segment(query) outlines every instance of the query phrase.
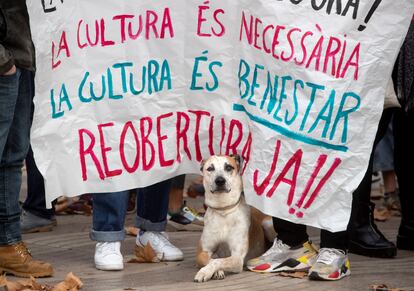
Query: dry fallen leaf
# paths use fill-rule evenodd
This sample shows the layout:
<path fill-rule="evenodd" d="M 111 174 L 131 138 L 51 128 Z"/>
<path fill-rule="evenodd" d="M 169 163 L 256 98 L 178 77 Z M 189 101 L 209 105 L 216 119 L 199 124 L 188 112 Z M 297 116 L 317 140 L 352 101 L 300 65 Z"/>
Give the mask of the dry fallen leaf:
<path fill-rule="evenodd" d="M 139 229 L 137 227 L 127 226 L 129 227 L 125 227 L 125 231 L 127 235 L 136 236 L 138 235 Z"/>
<path fill-rule="evenodd" d="M 388 220 L 391 216 L 392 215 L 389 210 L 385 209 L 381 209 L 381 210 L 374 209 L 374 219 L 378 221 L 384 221 Z"/>
<path fill-rule="evenodd" d="M 33 290 L 38 290 L 40 291 L 45 290 L 49 290 L 45 285 L 44 287 L 37 283 L 33 277 L 29 278 L 31 279 L 21 279 L 17 281 L 13 282 L 14 281 L 6 281 L 7 290 L 10 291 L 14 291 Z"/>
<path fill-rule="evenodd" d="M 157 263 L 161 261 L 157 256 L 155 252 L 150 243 L 148 243 L 143 247 L 135 246 L 135 258 L 128 261 L 130 263 Z"/>
<path fill-rule="evenodd" d="M 92 205 L 91 198 L 88 196 L 91 194 L 83 194 L 83 195 L 72 197 L 62 196 L 58 198 L 56 203 L 54 207 L 56 214 L 60 215 L 64 215 L 71 214 L 69 215 L 77 214 L 86 215 L 88 216 L 92 214 Z"/>
<path fill-rule="evenodd" d="M 25 287 L 29 287 L 29 291 L 31 287 L 32 290 L 48 290 L 50 289 L 49 286 L 46 285 L 44 286 L 37 282 L 35 278 L 34 277 L 30 277 L 30 283 Z"/>
<path fill-rule="evenodd" d="M 278 273 L 279 276 L 288 277 L 297 278 L 301 279 L 305 277 L 307 277 L 308 273 L 306 272 L 296 271 L 298 272 L 282 272 Z"/>
<path fill-rule="evenodd" d="M 390 288 L 385 284 L 381 284 L 377 285 L 370 285 L 369 288 L 370 290 L 375 291 L 404 291 L 404 289 L 398 288 Z"/>
<path fill-rule="evenodd" d="M 68 198 L 65 196 L 62 196 L 58 197 L 55 205 L 54 206 L 55 213 L 59 213 L 66 209 L 69 204 Z"/>
<path fill-rule="evenodd" d="M 53 287 L 52 291 L 68 291 L 77 290 L 82 288 L 83 284 L 80 279 L 71 272 L 67 274 L 63 282 L 61 282 Z"/>
<path fill-rule="evenodd" d="M 30 279 L 22 279 L 15 281 L 8 281 L 5 276 L 0 276 L 0 287 L 5 286 L 7 291 L 76 291 L 82 288 L 83 284 L 78 277 L 76 277 L 73 273 L 69 273 L 66 277 L 64 281 L 58 284 L 53 287 L 46 284 L 41 284 L 37 282 L 35 278 L 31 277 Z"/>
<path fill-rule="evenodd" d="M 0 275 L 0 285 L 1 287 L 6 286 L 6 279 L 5 275 Z"/>

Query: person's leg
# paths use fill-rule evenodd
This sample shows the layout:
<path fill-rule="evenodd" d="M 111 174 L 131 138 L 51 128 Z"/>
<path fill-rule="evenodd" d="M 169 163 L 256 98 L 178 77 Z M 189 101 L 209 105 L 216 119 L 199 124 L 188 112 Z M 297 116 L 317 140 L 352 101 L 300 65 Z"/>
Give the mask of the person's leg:
<path fill-rule="evenodd" d="M 103 193 L 99 193 L 93 194 L 93 224 L 92 229 L 90 232 L 90 236 L 92 240 L 100 242 L 110 242 L 121 241 L 125 239 L 125 234 L 124 225 L 129 191 L 119 191 L 121 192 Z"/>
<path fill-rule="evenodd" d="M 384 195 L 388 193 L 396 192 L 397 188 L 397 182 L 395 172 L 394 170 L 387 170 L 382 172 L 384 183 L 384 190 L 385 194 Z"/>
<path fill-rule="evenodd" d="M 171 179 L 169 179 L 150 186 L 138 189 L 137 196 L 137 209 L 136 226 L 142 230 L 155 231 L 164 231 L 166 227 L 167 223 L 167 218 L 169 198 L 169 194 L 171 186 Z"/>
<path fill-rule="evenodd" d="M 286 244 L 292 247 L 296 246 L 301 245 L 309 240 L 309 237 L 307 233 L 305 225 L 293 223 L 279 218 L 273 217 L 273 225 L 275 230 L 277 234 L 277 238 Z"/>
<path fill-rule="evenodd" d="M 271 248 L 262 255 L 260 257 L 252 259 L 247 262 L 247 268 L 252 271 L 257 272 L 270 272 L 293 271 L 307 270 L 309 269 L 314 258 L 317 254 L 317 252 L 309 240 L 305 225 L 293 223 L 279 218 L 273 217 L 273 225 L 277 235 Z"/>
<path fill-rule="evenodd" d="M 123 270 L 123 258 L 120 251 L 121 241 L 123 241 L 125 237 L 124 225 L 128 202 L 129 191 L 120 191 L 122 192 L 102 193 L 93 194 L 93 225 L 90 234 L 90 238 L 95 241 L 97 241 L 94 258 L 96 268 L 102 270 Z"/>
<path fill-rule="evenodd" d="M 170 221 L 172 221 L 184 225 L 190 224 L 194 220 L 194 216 L 190 217 L 186 217 L 186 213 L 183 210 L 183 204 L 185 203 L 183 197 L 184 183 L 185 179 L 185 175 L 180 175 L 172 179 L 171 188 L 169 195 L 169 200 L 168 213 L 170 216 Z"/>
<path fill-rule="evenodd" d="M 32 148 L 30 146 L 26 159 L 27 185 L 27 196 L 22 206 L 23 210 L 24 210 L 21 217 L 21 229 L 22 233 L 27 233 L 49 231 L 56 225 L 56 221 L 53 208 L 49 209 L 46 208 L 45 193 L 44 182 L 43 177 L 39 171 L 34 160 Z"/>
<path fill-rule="evenodd" d="M 399 211 L 402 209 L 401 208 L 398 195 L 398 188 L 396 176 L 394 169 L 392 170 L 382 171 L 382 173 L 384 184 L 384 194 L 383 205 L 386 209 L 394 211 Z"/>
<path fill-rule="evenodd" d="M 171 179 L 169 179 L 150 186 L 138 189 L 137 196 L 137 206 L 136 227 L 140 229 L 140 231 L 136 239 L 136 243 L 137 247 L 136 254 L 143 253 L 146 246 L 149 245 L 154 249 L 156 255 L 153 259 L 153 261 L 174 261 L 183 259 L 183 253 L 169 241 L 165 231 L 167 223 L 167 217 L 169 198 L 169 194 L 171 186 Z"/>
<path fill-rule="evenodd" d="M 348 253 L 347 231 L 336 232 L 332 232 L 325 230 L 321 230 L 321 240 L 320 247 L 323 248 L 332 248 L 341 250 L 345 253 Z"/>
<path fill-rule="evenodd" d="M 168 211 L 171 213 L 179 213 L 184 203 L 183 194 L 185 179 L 185 175 L 179 175 L 181 176 L 174 177 L 171 181 L 171 189 L 169 195 L 169 202 Z M 185 224 L 187 223 L 182 223 Z"/>
<path fill-rule="evenodd" d="M 23 161 L 27 152 L 29 144 L 30 117 L 31 99 L 27 96 L 19 96 L 19 86 L 22 76 L 22 71 L 18 70 L 17 74 L 10 76 L 0 76 L 0 151 L 1 155 L 0 170 L 0 245 L 9 245 L 21 241 L 20 226 L 20 218 L 19 195 L 21 184 L 21 169 L 23 165 Z M 21 128 L 17 128 L 20 124 Z"/>
<path fill-rule="evenodd" d="M 399 186 L 399 194 L 401 205 L 401 211 L 402 217 L 397 238 L 397 246 L 399 249 L 414 250 L 414 189 L 412 180 L 413 178 L 414 153 L 413 154 L 414 142 L 411 136 L 412 126 L 414 123 L 414 112 L 406 113 L 401 110 L 394 116 L 394 125 L 395 149 L 394 156 L 395 170 L 397 175 Z"/>
<path fill-rule="evenodd" d="M 171 185 L 171 189 L 169 195 L 169 204 L 168 208 L 169 220 L 180 224 L 185 225 L 192 223 L 192 222 L 203 225 L 203 216 L 199 214 L 196 210 L 187 205 L 187 201 L 183 198 L 186 175 L 182 174 L 184 175 L 177 176 L 172 179 Z"/>
<path fill-rule="evenodd" d="M 321 230 L 321 248 L 315 262 L 309 272 L 309 278 L 316 280 L 338 280 L 346 276 L 350 275 L 350 266 L 347 254 L 348 242 L 350 251 L 364 255 L 386 257 L 391 257 L 396 255 L 396 251 L 395 246 L 384 237 L 381 232 L 377 229 L 373 219 L 373 206 L 370 202 L 372 172 L 373 168 L 373 159 L 375 146 L 384 135 L 392 114 L 392 110 L 385 110 L 382 115 L 374 143 L 374 146 L 371 152 L 368 167 L 360 184 L 353 194 L 351 215 L 347 231 L 333 233 L 326 230 Z M 349 235 L 349 240 L 346 239 Z"/>
<path fill-rule="evenodd" d="M 4 76 L 0 76 L 0 155 L 1 159 L 0 164 L 0 274 L 4 271 L 19 276 L 27 277 L 31 276 L 38 277 L 51 276 L 54 270 L 50 264 L 33 260 L 22 240 L 20 229 L 20 217 L 19 194 L 22 181 L 21 176 L 21 169 L 29 147 L 29 138 L 31 122 L 30 114 L 34 92 L 33 77 L 33 72 L 18 69 L 14 75 Z"/>
<path fill-rule="evenodd" d="M 373 158 L 376 145 L 384 135 L 386 131 L 394 109 L 386 109 L 382 114 L 375 139 L 373 150 L 371 151 L 369 163 L 365 175 L 357 188 L 353 193 L 352 207 L 350 220 L 348 225 L 349 251 L 352 253 L 356 253 L 361 255 L 377 257 L 394 257 L 396 254 L 396 246 L 386 238 L 378 229 L 374 221 L 373 213 L 375 205 L 370 201 L 372 173 L 373 169 Z"/>
<path fill-rule="evenodd" d="M 382 174 L 384 188 L 383 207 L 390 210 L 400 210 L 398 195 L 396 175 L 394 169 L 394 147 L 393 124 L 392 119 L 388 126 L 386 132 L 382 139 L 380 140 L 376 146 L 374 155 L 373 160 L 373 171 L 376 172 L 380 171 Z"/>

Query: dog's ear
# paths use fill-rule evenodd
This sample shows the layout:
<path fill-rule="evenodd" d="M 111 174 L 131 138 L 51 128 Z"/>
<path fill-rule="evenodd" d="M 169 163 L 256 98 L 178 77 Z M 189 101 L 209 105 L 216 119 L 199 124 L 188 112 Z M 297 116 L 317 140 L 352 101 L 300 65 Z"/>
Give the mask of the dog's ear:
<path fill-rule="evenodd" d="M 204 164 L 205 166 L 206 159 L 203 159 L 200 164 L 200 171 L 203 172 Z"/>
<path fill-rule="evenodd" d="M 234 154 L 230 155 L 230 157 L 232 157 L 236 162 L 237 168 L 237 172 L 241 173 L 242 167 L 242 157 L 238 154 L 232 155 Z"/>

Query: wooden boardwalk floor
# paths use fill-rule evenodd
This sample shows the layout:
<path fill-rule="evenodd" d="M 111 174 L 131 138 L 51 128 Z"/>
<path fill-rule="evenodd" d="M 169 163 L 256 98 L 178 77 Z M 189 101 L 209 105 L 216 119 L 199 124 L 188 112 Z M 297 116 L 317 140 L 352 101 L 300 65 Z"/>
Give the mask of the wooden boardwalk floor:
<path fill-rule="evenodd" d="M 24 235 L 24 239 L 28 244 L 35 258 L 43 259 L 52 263 L 55 269 L 55 277 L 40 281 L 53 284 L 63 279 L 70 270 L 84 282 L 84 290 L 210 290 L 344 290 L 369 290 L 369 284 L 386 284 L 391 287 L 399 287 L 405 290 L 414 290 L 414 252 L 400 251 L 395 259 L 381 259 L 350 255 L 352 275 L 337 282 L 317 282 L 306 279 L 298 279 L 282 277 L 272 274 L 258 274 L 246 271 L 239 274 L 231 275 L 220 281 L 212 281 L 205 283 L 193 283 L 193 278 L 197 270 L 195 266 L 195 250 L 200 233 L 200 228 L 194 227 L 193 231 L 179 231 L 169 232 L 172 242 L 183 250 L 185 258 L 182 262 L 150 264 L 138 264 L 126 263 L 124 271 L 114 272 L 97 271 L 93 266 L 94 244 L 89 238 L 88 233 L 91 223 L 91 217 L 79 215 L 72 216 L 58 216 L 58 226 L 51 232 Z M 386 222 L 378 224 L 388 238 L 394 241 L 400 218 L 395 217 Z M 126 260 L 132 256 L 134 247 L 134 237 L 128 237 L 121 247 Z M 317 245 L 319 242 L 319 231 L 315 229 L 308 229 L 312 239 Z M 132 225 L 133 215 L 127 215 L 127 225 Z"/>
<path fill-rule="evenodd" d="M 23 236 L 35 258 L 44 260 L 53 264 L 55 271 L 54 277 L 40 280 L 42 282 L 52 285 L 63 280 L 68 272 L 72 272 L 80 278 L 84 284 L 83 290 L 137 290 L 141 291 L 210 290 L 218 291 L 229 290 L 316 290 L 320 291 L 329 290 L 369 290 L 369 286 L 373 284 L 385 284 L 390 287 L 414 291 L 414 252 L 399 250 L 396 258 L 390 259 L 371 258 L 350 254 L 351 268 L 352 275 L 336 282 L 329 282 L 311 281 L 306 278 L 300 279 L 281 277 L 274 274 L 261 274 L 245 271 L 239 274 L 229 275 L 223 280 L 215 280 L 204 283 L 194 283 L 193 279 L 197 271 L 195 264 L 195 252 L 202 227 L 195 225 L 191 225 L 180 231 L 170 225 L 167 229 L 172 242 L 184 251 L 185 258 L 182 262 L 149 264 L 138 264 L 126 263 L 124 271 L 112 272 L 99 271 L 95 269 L 93 261 L 95 243 L 89 239 L 89 231 L 93 217 L 80 215 L 57 216 L 58 224 L 52 232 L 29 234 Z M 396 235 L 400 221 L 399 217 L 392 217 L 389 221 L 376 223 L 387 238 L 395 242 Z M 125 261 L 133 257 L 135 238 L 128 236 L 122 246 L 122 251 Z M 309 227 L 309 234 L 314 244 L 319 245 L 319 230 Z M 187 198 L 188 204 L 197 208 L 202 205 L 202 198 L 193 199 Z M 133 226 L 134 214 L 129 214 L 126 219 L 126 226 Z M 21 201 L 26 196 L 25 173 L 21 191 Z M 17 280 L 10 276 L 9 280 Z"/>

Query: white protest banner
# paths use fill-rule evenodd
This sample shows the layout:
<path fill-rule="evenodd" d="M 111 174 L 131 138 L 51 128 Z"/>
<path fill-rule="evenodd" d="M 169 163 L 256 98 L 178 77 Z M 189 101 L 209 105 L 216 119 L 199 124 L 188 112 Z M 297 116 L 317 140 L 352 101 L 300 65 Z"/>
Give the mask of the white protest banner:
<path fill-rule="evenodd" d="M 61 195 L 116 191 L 145 186 L 184 173 L 199 173 L 200 160 L 214 154 L 241 154 L 244 160 L 244 188 L 247 202 L 270 215 L 334 231 L 345 230 L 349 218 L 352 193 L 364 176 L 382 108 L 385 89 L 392 67 L 414 11 L 414 0 L 274 0 L 230 0 L 214 1 L 164 0 L 142 1 L 137 0 L 95 1 L 68 0 L 32 1 L 28 5 L 37 57 L 35 112 L 32 134 L 32 144 L 37 164 L 44 177 L 48 202 Z"/>

